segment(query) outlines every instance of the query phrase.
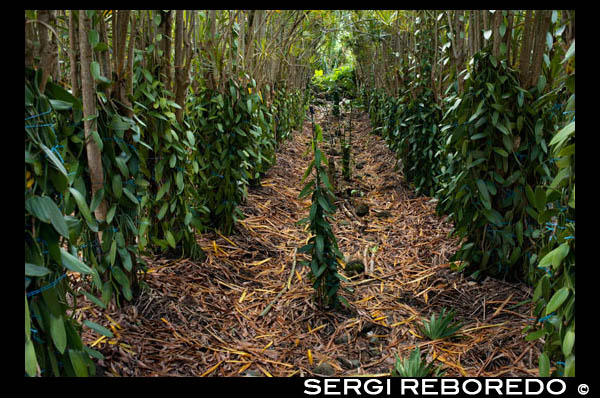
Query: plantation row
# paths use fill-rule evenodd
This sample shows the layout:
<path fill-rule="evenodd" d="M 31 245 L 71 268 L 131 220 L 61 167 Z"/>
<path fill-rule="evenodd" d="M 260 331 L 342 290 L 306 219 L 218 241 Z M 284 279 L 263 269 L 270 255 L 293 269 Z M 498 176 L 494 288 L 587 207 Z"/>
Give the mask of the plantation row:
<path fill-rule="evenodd" d="M 48 75 L 42 67 L 25 68 L 25 298 L 26 374 L 84 376 L 96 373 L 92 358 L 103 358 L 99 352 L 83 344 L 80 337 L 83 325 L 105 336 L 112 336 L 111 331 L 91 321 L 78 322 L 73 311 L 82 295 L 99 307 L 106 308 L 113 298 L 119 306 L 122 299 L 131 300 L 140 289 L 139 275 L 146 267 L 140 255 L 150 253 L 201 260 L 206 257 L 196 241 L 196 234 L 212 228 L 229 235 L 240 213 L 238 206 L 246 200 L 248 186 L 255 184 L 275 161 L 275 150 L 279 143 L 302 124 L 308 101 L 307 93 L 285 80 L 264 81 L 260 87 L 246 72 L 217 79 L 213 89 L 206 84 L 187 85 L 189 92 L 183 104 L 176 96 L 177 84 L 170 85 L 157 52 L 165 39 L 158 33 L 147 47 L 129 53 L 131 72 L 130 95 L 123 97 L 116 95 L 115 83 L 101 73 L 102 59 L 108 47 L 97 33 L 110 18 L 110 14 L 79 11 L 80 31 L 97 59 L 88 65 L 93 82 L 92 115 L 85 108 L 85 84 L 81 85 L 83 98 L 52 81 L 46 81 Z M 95 148 L 101 158 L 102 184 L 95 184 L 91 150 Z M 164 23 L 164 14 L 150 12 L 139 19 L 151 23 L 157 33 Z M 79 272 L 84 283 L 75 288 L 66 271 Z M 85 83 L 84 60 L 82 55 L 82 78 L 80 83 Z M 131 33 L 130 48 L 136 40 Z"/>
<path fill-rule="evenodd" d="M 104 357 L 81 340 L 83 326 L 110 338 L 114 333 L 98 324 L 75 317 L 82 296 L 100 308 L 133 300 L 143 286 L 144 254 L 204 260 L 205 256 L 195 235 L 211 230 L 232 235 L 250 186 L 255 185 L 276 160 L 276 147 L 296 129 L 301 129 L 314 94 L 333 102 L 333 113 L 341 124 L 341 104 L 358 97 L 374 128 L 401 160 L 404 177 L 419 193 L 438 198 L 438 214 L 448 216 L 463 246 L 451 258 L 454 269 L 480 279 L 486 276 L 522 281 L 535 287 L 533 299 L 536 321 L 524 330 L 527 340 L 544 339 L 544 352 L 538 361 L 541 376 L 575 376 L 575 56 L 573 11 L 456 10 L 385 11 L 171 10 L 26 10 L 25 30 L 25 370 L 27 376 L 94 376 L 94 360 Z M 317 124 L 312 143 L 313 157 L 302 182 L 314 174 L 299 196 L 313 195 L 309 215 L 300 222 L 309 224 L 310 238 L 297 252 L 308 254 L 316 300 L 326 309 L 337 305 L 341 275 L 336 272 L 341 255 L 328 220 L 334 215 L 333 184 L 327 173 L 328 160 L 318 146 L 324 135 Z M 351 179 L 352 124 L 340 137 L 344 178 Z"/>
<path fill-rule="evenodd" d="M 497 31 L 484 33 L 491 43 L 474 53 L 466 68 L 449 64 L 444 71 L 458 80 L 447 79 L 445 92 L 432 69 L 440 72 L 448 61 L 456 61 L 456 54 L 443 58 L 432 45 L 443 16 L 422 16 L 419 34 L 405 45 L 414 47 L 418 53 L 413 59 L 397 53 L 389 59 L 407 73 L 394 76 L 394 68 L 390 68 L 388 80 L 366 73 L 357 77 L 362 82 L 361 97 L 368 110 L 375 133 L 381 136 L 402 161 L 404 176 L 417 192 L 438 198 L 437 212 L 447 216 L 454 224 L 453 234 L 462 239 L 462 246 L 451 258 L 456 269 L 479 279 L 487 275 L 510 280 L 521 280 L 535 287 L 534 296 L 536 325 L 525 328 L 526 340 L 545 339 L 544 354 L 539 358 L 540 375 L 548 375 L 551 364 L 557 368 L 553 375 L 575 376 L 575 126 L 574 41 L 564 50 L 558 43 L 565 28 L 556 19 L 556 11 L 547 14 L 547 24 L 556 23 L 556 32 L 542 30 L 538 76 L 534 78 L 513 67 L 504 40 L 518 37 L 522 31 L 502 37 L 500 27 L 506 29 L 507 11 L 496 11 L 492 18 L 499 17 Z M 362 70 L 368 70 L 377 52 L 369 52 L 364 40 L 354 43 L 357 54 L 363 54 Z M 460 47 L 458 36 L 448 34 L 447 46 Z M 404 43 L 393 43 L 393 36 L 387 44 L 397 50 Z M 386 54 L 385 39 L 378 54 Z M 476 40 L 467 28 L 469 42 Z M 519 41 L 512 40 L 515 55 Z M 471 10 L 471 18 L 478 15 Z"/>

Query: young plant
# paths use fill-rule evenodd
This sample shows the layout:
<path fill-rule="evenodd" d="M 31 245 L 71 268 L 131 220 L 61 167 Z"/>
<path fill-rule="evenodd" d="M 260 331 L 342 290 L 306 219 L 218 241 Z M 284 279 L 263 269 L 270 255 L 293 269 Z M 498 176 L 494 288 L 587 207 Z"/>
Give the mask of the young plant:
<path fill-rule="evenodd" d="M 342 258 L 331 226 L 328 220 L 335 211 L 335 206 L 331 200 L 333 189 L 327 175 L 327 160 L 318 147 L 318 142 L 322 142 L 322 131 L 319 125 L 316 125 L 315 132 L 312 142 L 312 147 L 314 154 L 314 158 L 309 165 L 302 179 L 303 183 L 314 169 L 314 178 L 305 185 L 298 198 L 303 198 L 312 193 L 312 203 L 310 209 L 309 216 L 299 221 L 299 224 L 310 223 L 309 228 L 311 236 L 307 244 L 299 249 L 298 253 L 310 253 L 311 261 L 299 262 L 303 265 L 310 265 L 309 277 L 313 282 L 313 287 L 315 291 L 315 299 L 320 306 L 325 308 L 338 307 L 340 301 L 347 306 L 348 304 L 343 298 L 337 295 L 342 277 L 338 272 L 338 260 Z"/>
<path fill-rule="evenodd" d="M 455 314 L 453 310 L 452 310 L 446 314 L 446 308 L 443 308 L 439 318 L 432 314 L 429 322 L 423 318 L 423 327 L 420 328 L 421 332 L 433 340 L 444 338 L 453 335 L 463 326 L 457 323 L 452 323 Z"/>
<path fill-rule="evenodd" d="M 402 359 L 396 355 L 396 362 L 392 374 L 393 377 L 428 377 L 432 376 L 437 377 L 441 377 L 445 371 L 441 371 L 441 365 L 436 369 L 433 368 L 432 363 L 427 363 L 422 360 L 420 350 L 417 346 L 412 352 L 409 358 Z"/>

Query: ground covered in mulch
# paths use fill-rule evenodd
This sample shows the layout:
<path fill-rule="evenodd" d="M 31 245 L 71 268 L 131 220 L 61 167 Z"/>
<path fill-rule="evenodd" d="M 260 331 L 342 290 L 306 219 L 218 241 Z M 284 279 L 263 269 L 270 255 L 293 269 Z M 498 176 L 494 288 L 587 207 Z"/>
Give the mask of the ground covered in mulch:
<path fill-rule="evenodd" d="M 525 341 L 521 330 L 532 322 L 531 289 L 521 284 L 511 284 L 489 278 L 479 283 L 451 270 L 448 259 L 459 245 L 456 239 L 447 237 L 453 226 L 435 214 L 435 200 L 414 194 L 396 167 L 396 159 L 380 137 L 372 135 L 368 117 L 363 113 L 353 119 L 353 173 L 351 181 L 342 180 L 339 142 L 334 160 L 338 201 L 333 228 L 341 251 L 349 258 L 361 260 L 366 266 L 365 272 L 352 276 L 340 291 L 353 308 L 334 311 L 319 309 L 312 300 L 313 290 L 307 277 L 308 270 L 295 265 L 303 257 L 295 252 L 309 239 L 308 232 L 295 223 L 307 216 L 310 199 L 298 200 L 302 176 L 310 160 L 311 124 L 307 123 L 278 149 L 277 162 L 262 180 L 260 187 L 250 188 L 247 202 L 242 208 L 245 218 L 238 223 L 237 232 L 228 238 L 213 232 L 197 237 L 208 258 L 200 264 L 184 259 L 146 258 L 150 268 L 144 279 L 148 287 L 130 304 L 104 311 L 88 308 L 76 314 L 79 319 L 90 319 L 113 330 L 115 338 L 99 337 L 86 328 L 83 339 L 106 357 L 98 362 L 105 376 L 323 376 L 390 375 L 396 356 L 407 358 L 415 347 L 420 347 L 423 357 L 446 371 L 445 376 L 536 376 L 540 343 Z M 464 325 L 454 337 L 430 341 L 419 329 L 422 320 L 444 308 L 456 310 L 455 320 Z M 315 119 L 331 132 L 336 123 L 323 108 L 317 108 Z M 361 217 L 355 213 L 360 204 L 368 205 L 369 212 Z M 326 133 L 325 153 L 330 142 Z"/>

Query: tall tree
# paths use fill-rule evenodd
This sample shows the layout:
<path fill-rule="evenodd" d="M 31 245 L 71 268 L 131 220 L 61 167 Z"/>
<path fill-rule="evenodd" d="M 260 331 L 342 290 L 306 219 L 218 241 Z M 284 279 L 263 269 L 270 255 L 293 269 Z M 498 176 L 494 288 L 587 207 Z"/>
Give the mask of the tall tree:
<path fill-rule="evenodd" d="M 96 118 L 97 114 L 96 103 L 96 94 L 94 78 L 91 73 L 92 49 L 88 39 L 88 33 L 91 29 L 91 19 L 87 10 L 79 10 L 79 39 L 81 59 L 81 75 L 83 104 L 84 124 L 86 143 L 86 149 L 92 192 L 92 196 L 103 187 L 104 181 L 104 174 L 101 157 L 101 152 L 93 136 L 94 132 L 98 138 Z M 103 200 L 94 212 L 96 219 L 103 222 L 106 218 L 107 209 L 106 202 Z M 101 242 L 102 236 L 101 231 L 99 237 Z"/>

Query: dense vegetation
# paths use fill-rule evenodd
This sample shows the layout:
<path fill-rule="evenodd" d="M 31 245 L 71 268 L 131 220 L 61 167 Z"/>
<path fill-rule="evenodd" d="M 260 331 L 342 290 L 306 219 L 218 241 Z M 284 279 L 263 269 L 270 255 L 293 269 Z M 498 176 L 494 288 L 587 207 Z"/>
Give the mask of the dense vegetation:
<path fill-rule="evenodd" d="M 526 340 L 544 339 L 544 352 L 538 361 L 541 375 L 575 376 L 575 12 L 567 10 L 514 11 L 510 10 L 333 11 L 195 10 L 26 10 L 25 23 L 25 373 L 30 376 L 94 376 L 94 361 L 103 355 L 81 341 L 84 326 L 104 336 L 113 336 L 110 330 L 87 320 L 81 323 L 71 315 L 82 295 L 99 307 L 131 301 L 143 287 L 144 255 L 205 259 L 195 236 L 211 230 L 234 235 L 248 191 L 276 161 L 277 147 L 305 124 L 310 103 L 332 103 L 333 114 L 339 118 L 345 99 L 358 99 L 370 118 L 374 134 L 380 135 L 401 161 L 404 178 L 420 194 L 437 198 L 439 215 L 447 215 L 463 245 L 452 257 L 453 269 L 480 280 L 487 276 L 526 283 L 536 289 L 532 299 L 537 322 L 524 330 Z M 323 307 L 337 307 L 340 277 L 336 270 L 341 257 L 328 219 L 334 216 L 333 187 L 325 171 L 329 161 L 318 147 L 323 138 L 321 127 L 316 124 L 312 148 L 313 160 L 304 177 L 309 179 L 300 197 L 311 195 L 312 203 L 306 222 L 311 234 L 301 252 L 307 252 L 316 299 Z M 425 375 L 433 372 L 416 349 L 409 361 L 397 362 L 394 372 L 400 375 Z M 341 139 L 345 174 L 350 180 L 351 125 Z M 80 274 L 77 289 L 68 273 Z"/>

